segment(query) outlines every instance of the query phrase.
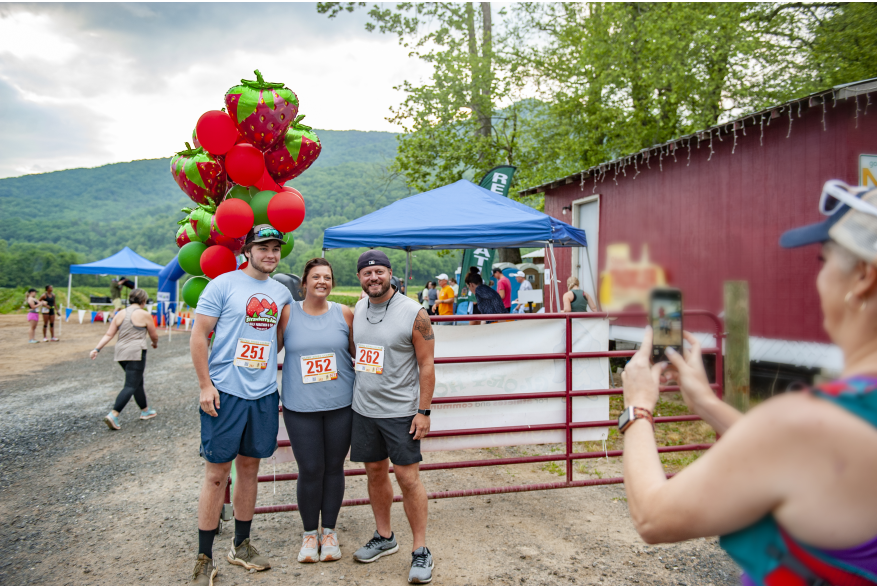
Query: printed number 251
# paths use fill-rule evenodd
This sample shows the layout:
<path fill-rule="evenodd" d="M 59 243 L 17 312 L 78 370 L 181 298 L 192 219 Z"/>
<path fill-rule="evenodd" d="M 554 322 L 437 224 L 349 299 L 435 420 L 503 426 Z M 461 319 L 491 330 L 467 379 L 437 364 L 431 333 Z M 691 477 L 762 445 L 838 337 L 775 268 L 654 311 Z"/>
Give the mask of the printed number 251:
<path fill-rule="evenodd" d="M 260 360 L 264 360 L 264 346 L 259 345 L 255 345 L 243 344 L 242 347 L 243 349 L 241 354 L 241 358 L 247 358 Z"/>

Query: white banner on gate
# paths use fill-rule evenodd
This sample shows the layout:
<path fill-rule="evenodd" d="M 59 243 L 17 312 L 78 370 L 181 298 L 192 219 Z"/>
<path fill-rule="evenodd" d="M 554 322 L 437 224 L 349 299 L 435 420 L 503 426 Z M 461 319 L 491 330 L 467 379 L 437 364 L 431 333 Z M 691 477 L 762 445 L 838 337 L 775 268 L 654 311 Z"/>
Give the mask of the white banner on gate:
<path fill-rule="evenodd" d="M 566 423 L 565 398 L 533 399 L 515 399 L 516 394 L 566 391 L 565 360 L 546 359 L 539 360 L 436 365 L 435 398 L 506 395 L 509 399 L 496 401 L 474 401 L 432 405 L 431 430 L 438 431 Z M 435 357 L 486 357 L 502 355 L 539 355 L 564 353 L 566 349 L 565 320 L 522 320 L 486 325 L 433 326 L 436 337 Z M 425 438 L 421 445 L 422 452 L 565 442 L 565 430 Z M 609 321 L 602 319 L 574 319 L 572 323 L 572 352 L 592 352 L 608 350 Z M 609 387 L 609 358 L 573 359 L 573 390 L 605 389 Z M 609 419 L 609 396 L 590 396 L 573 398 L 573 422 L 604 421 Z M 573 429 L 573 441 L 605 440 L 608 436 L 608 428 Z M 277 463 L 294 460 L 290 448 L 280 448 L 274 455 Z M 288 438 L 281 418 L 278 438 L 284 440 Z"/>

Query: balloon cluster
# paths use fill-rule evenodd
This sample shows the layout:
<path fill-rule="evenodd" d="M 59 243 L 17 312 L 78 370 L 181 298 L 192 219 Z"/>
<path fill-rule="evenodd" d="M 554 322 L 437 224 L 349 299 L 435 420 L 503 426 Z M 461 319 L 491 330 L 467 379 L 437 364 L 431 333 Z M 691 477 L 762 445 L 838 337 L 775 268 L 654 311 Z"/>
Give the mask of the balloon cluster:
<path fill-rule="evenodd" d="M 297 95 L 281 83 L 266 82 L 256 69 L 256 80 L 243 80 L 225 93 L 226 109 L 206 112 L 199 118 L 192 136 L 194 148 L 189 144 L 171 159 L 170 170 L 177 184 L 195 202 L 196 207 L 182 209 L 187 215 L 180 223 L 175 242 L 180 248 L 178 261 L 182 269 L 194 277 L 186 282 L 182 291 L 183 300 L 193 308 L 209 280 L 237 268 L 237 259 L 249 230 L 256 225 L 269 224 L 286 234 L 280 257 L 288 255 L 294 244 L 291 233 L 301 225 L 305 216 L 305 202 L 300 192 L 282 184 L 298 176 L 311 166 L 321 152 L 320 140 L 311 128 L 302 124 Z"/>

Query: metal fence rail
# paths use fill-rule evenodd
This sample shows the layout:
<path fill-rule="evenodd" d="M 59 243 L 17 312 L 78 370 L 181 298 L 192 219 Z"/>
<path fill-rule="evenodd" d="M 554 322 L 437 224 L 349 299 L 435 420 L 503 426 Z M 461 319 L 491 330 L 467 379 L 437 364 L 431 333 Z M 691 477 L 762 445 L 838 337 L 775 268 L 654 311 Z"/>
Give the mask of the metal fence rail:
<path fill-rule="evenodd" d="M 431 316 L 432 322 L 535 320 L 565 320 L 566 352 L 532 355 L 507 355 L 484 357 L 448 357 L 435 359 L 435 364 L 450 364 L 547 360 L 561 360 L 565 361 L 566 391 L 554 392 L 434 398 L 432 404 L 498 401 L 513 399 L 533 399 L 566 398 L 566 418 L 564 423 L 524 426 L 493 427 L 429 432 L 429 438 L 503 433 L 565 430 L 565 452 L 559 454 L 436 463 L 421 463 L 419 470 L 423 471 L 563 461 L 566 467 L 566 480 L 560 482 L 485 488 L 428 493 L 428 499 L 435 499 L 614 484 L 624 483 L 623 477 L 601 479 L 573 480 L 573 461 L 623 455 L 621 450 L 574 453 L 572 431 L 577 428 L 607 427 L 616 425 L 616 421 L 575 422 L 572 418 L 572 401 L 574 397 L 609 395 L 622 395 L 621 387 L 598 390 L 572 390 L 572 363 L 574 359 L 614 357 L 631 357 L 636 351 L 572 352 L 572 320 L 580 318 L 625 318 L 642 319 L 646 317 L 645 312 L 611 312 L 602 313 L 470 315 Z M 702 349 L 703 355 L 715 355 L 715 383 L 711 385 L 718 397 L 722 397 L 723 364 L 722 355 L 723 323 L 714 313 L 698 310 L 686 310 L 685 317 L 704 317 L 714 323 L 716 347 Z M 662 453 L 707 450 L 712 443 L 659 447 L 657 452 Z M 297 511 L 297 504 L 261 506 L 255 509 L 256 514 Z M 701 420 L 697 415 L 654 417 L 655 424 Z M 299 478 L 297 473 L 274 475 L 259 475 L 258 482 L 290 481 Z M 368 498 L 343 500 L 342 506 L 366 505 L 370 503 Z M 345 476 L 365 475 L 365 468 L 345 469 Z M 680 391 L 678 386 L 661 387 L 663 393 Z M 291 445 L 287 439 L 278 443 L 282 447 Z M 396 495 L 393 502 L 401 502 L 402 496 Z"/>

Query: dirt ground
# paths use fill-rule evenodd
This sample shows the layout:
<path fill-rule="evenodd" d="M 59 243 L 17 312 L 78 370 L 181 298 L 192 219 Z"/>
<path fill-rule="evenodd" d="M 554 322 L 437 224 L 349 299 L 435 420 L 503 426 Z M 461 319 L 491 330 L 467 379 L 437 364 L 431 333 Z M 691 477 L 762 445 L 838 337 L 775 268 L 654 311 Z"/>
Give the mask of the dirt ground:
<path fill-rule="evenodd" d="M 101 421 L 122 385 L 122 370 L 112 360 L 112 348 L 107 348 L 94 363 L 85 357 L 106 329 L 100 324 L 64 324 L 61 342 L 27 346 L 27 326 L 22 316 L 0 316 L 0 507 L 5 555 L 0 562 L 0 584 L 157 584 L 188 584 L 197 547 L 196 506 L 204 466 L 198 455 L 199 433 L 196 381 L 188 354 L 188 335 L 174 333 L 170 342 L 163 333 L 158 349 L 149 351 L 145 378 L 149 403 L 160 415 L 142 423 L 133 402 L 121 414 L 122 430 L 110 432 Z M 647 546 L 638 538 L 629 519 L 623 486 L 603 486 L 430 501 L 428 543 L 436 559 L 435 585 L 613 584 L 739 584 L 738 570 L 710 538 L 673 545 Z M 410 559 L 406 549 L 412 539 L 400 504 L 393 505 L 394 527 L 403 549 L 368 566 L 353 562 L 351 553 L 370 538 L 375 526 L 368 506 L 343 508 L 338 527 L 344 558 L 338 562 L 303 565 L 295 562 L 303 530 L 297 512 L 257 516 L 253 526 L 253 542 L 272 559 L 275 568 L 259 574 L 247 573 L 223 560 L 232 537 L 229 530 L 217 537 L 218 585 L 370 585 L 405 584 Z M 557 481 L 561 478 L 537 465 L 423 472 L 427 492 Z M 427 462 L 513 456 L 534 448 L 425 454 Z M 295 482 L 261 485 L 260 506 L 295 502 Z M 347 498 L 367 497 L 363 477 L 348 477 Z M 620 475 L 620 461 L 600 459 L 594 475 Z M 277 467 L 277 473 L 296 470 L 291 462 Z M 263 465 L 262 474 L 271 474 L 273 467 Z"/>

